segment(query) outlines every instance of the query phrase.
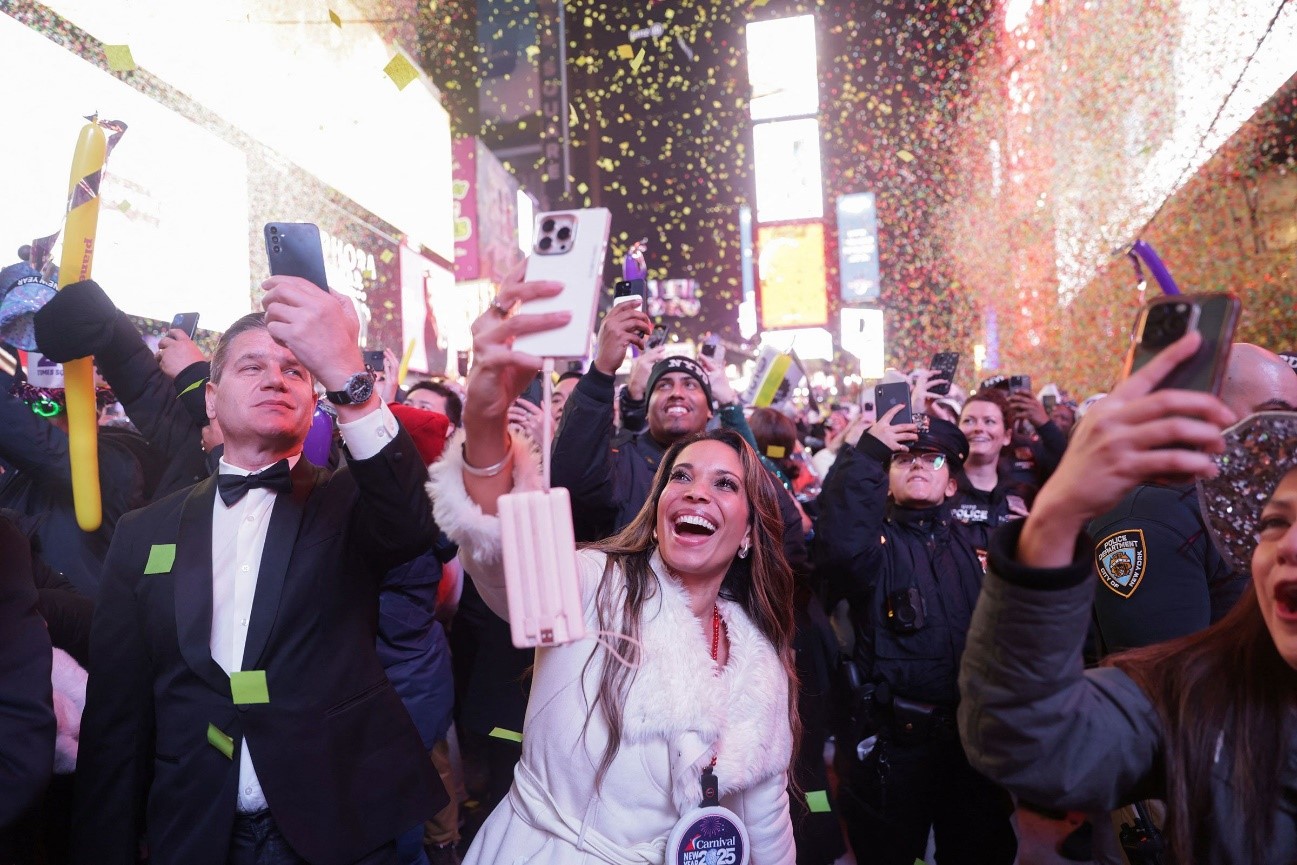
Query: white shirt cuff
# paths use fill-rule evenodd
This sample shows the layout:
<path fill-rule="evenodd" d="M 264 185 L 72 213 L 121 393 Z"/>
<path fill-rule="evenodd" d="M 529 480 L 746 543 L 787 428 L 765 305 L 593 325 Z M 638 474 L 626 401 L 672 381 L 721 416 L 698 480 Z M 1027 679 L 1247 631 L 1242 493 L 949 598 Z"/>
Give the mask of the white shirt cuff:
<path fill-rule="evenodd" d="M 379 408 L 356 420 L 347 423 L 339 422 L 338 427 L 352 459 L 363 460 L 376 456 L 398 434 L 399 426 L 395 417 L 388 407 L 380 401 Z"/>

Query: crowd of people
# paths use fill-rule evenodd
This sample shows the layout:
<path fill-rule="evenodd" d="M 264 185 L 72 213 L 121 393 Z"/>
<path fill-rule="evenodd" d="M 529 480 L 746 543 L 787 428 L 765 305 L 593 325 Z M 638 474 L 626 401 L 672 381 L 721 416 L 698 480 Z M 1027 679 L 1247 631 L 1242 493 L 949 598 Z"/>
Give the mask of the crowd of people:
<path fill-rule="evenodd" d="M 528 314 L 519 305 L 562 289 L 512 276 L 474 326 L 474 362 L 467 378 L 397 381 L 394 357 L 379 371 L 364 366 L 351 304 L 296 277 L 271 277 L 260 310 L 234 322 L 208 358 L 184 331 L 170 330 L 153 351 L 101 286 L 86 280 L 55 293 L 0 285 L 0 292 L 0 852 L 3 863 L 607 863 L 718 862 L 911 864 L 934 852 L 939 863 L 1297 861 L 1297 774 L 1292 767 L 1297 634 L 1297 374 L 1264 347 L 1235 344 L 1219 396 L 1156 387 L 1197 346 L 1191 333 L 1101 396 L 1078 403 L 1054 385 L 1033 393 L 1022 375 L 950 382 L 926 367 L 902 373 L 911 401 L 877 413 L 871 392 L 848 405 L 747 407 L 718 357 L 645 344 L 655 322 L 634 302 L 614 305 L 601 319 L 589 363 L 566 368 L 535 398 L 539 360 L 513 351 L 515 337 L 565 324 L 567 313 Z M 550 426 L 549 484 L 567 490 L 576 549 L 575 582 L 588 639 L 524 650 L 513 647 L 500 497 L 546 487 L 541 455 Z M 65 395 L 23 367 L 36 351 L 49 363 L 93 355 L 102 386 L 98 443 L 102 525 L 83 531 L 74 504 Z M 710 839 L 707 818 L 741 824 L 738 849 Z"/>

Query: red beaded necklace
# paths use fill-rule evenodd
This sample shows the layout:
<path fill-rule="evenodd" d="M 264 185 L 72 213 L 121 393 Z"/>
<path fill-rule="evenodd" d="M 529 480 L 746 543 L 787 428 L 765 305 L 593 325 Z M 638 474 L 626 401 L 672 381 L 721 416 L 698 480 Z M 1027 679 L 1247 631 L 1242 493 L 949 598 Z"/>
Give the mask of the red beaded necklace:
<path fill-rule="evenodd" d="M 712 632 L 711 655 L 713 662 L 718 661 L 719 640 L 720 636 L 721 620 L 718 605 L 714 605 L 713 609 L 712 624 Z"/>
<path fill-rule="evenodd" d="M 711 655 L 714 665 L 718 660 L 719 644 L 721 625 L 721 619 L 718 605 L 714 604 L 712 620 L 712 632 Z M 710 762 L 709 769 L 714 769 L 717 762 L 717 754 L 714 753 Z"/>

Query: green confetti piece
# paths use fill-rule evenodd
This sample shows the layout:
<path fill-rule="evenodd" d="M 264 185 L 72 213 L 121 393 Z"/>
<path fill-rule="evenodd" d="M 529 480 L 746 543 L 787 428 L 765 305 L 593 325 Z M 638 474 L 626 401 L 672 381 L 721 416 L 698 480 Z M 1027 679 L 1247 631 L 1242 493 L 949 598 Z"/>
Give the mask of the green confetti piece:
<path fill-rule="evenodd" d="M 178 396 L 183 396 L 203 385 L 207 382 L 207 378 L 205 377 L 194 382 L 185 388 Z"/>
<path fill-rule="evenodd" d="M 397 53 L 384 68 L 384 72 L 396 85 L 398 90 L 402 90 L 418 77 L 417 69 L 401 54 Z"/>
<path fill-rule="evenodd" d="M 811 813 L 825 813 L 831 810 L 826 790 L 807 791 L 806 798 L 808 809 Z"/>
<path fill-rule="evenodd" d="M 111 71 L 118 72 L 127 72 L 134 71 L 137 67 L 128 45 L 103 45 L 103 51 Z"/>
<path fill-rule="evenodd" d="M 208 743 L 218 750 L 228 759 L 233 759 L 233 739 L 210 722 L 207 729 L 207 739 Z"/>
<path fill-rule="evenodd" d="M 265 704 L 270 702 L 268 694 L 265 670 L 236 671 L 230 675 L 230 683 L 234 705 Z"/>
<path fill-rule="evenodd" d="M 176 548 L 175 544 L 156 544 L 151 546 L 149 556 L 143 572 L 146 575 L 169 573 L 174 563 Z"/>
<path fill-rule="evenodd" d="M 489 732 L 490 737 L 497 738 L 518 743 L 522 743 L 522 733 L 513 731 L 498 727 Z"/>

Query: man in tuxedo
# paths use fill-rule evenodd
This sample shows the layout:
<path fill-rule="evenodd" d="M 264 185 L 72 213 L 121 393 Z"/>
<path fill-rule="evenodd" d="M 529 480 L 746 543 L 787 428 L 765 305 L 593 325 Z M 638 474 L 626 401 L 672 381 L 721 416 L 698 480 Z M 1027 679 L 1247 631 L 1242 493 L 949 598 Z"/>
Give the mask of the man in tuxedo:
<path fill-rule="evenodd" d="M 73 857 L 80 863 L 135 863 L 142 823 L 151 863 L 196 865 L 395 863 L 394 838 L 437 812 L 448 800 L 414 727 L 375 654 L 378 586 L 385 571 L 430 549 L 438 534 L 423 487 L 427 473 L 413 442 L 376 395 L 357 346 L 358 323 L 348 301 L 294 277 L 273 277 L 265 283 L 264 312 L 243 317 L 225 333 L 213 357 L 206 409 L 224 430 L 225 448 L 217 475 L 128 515 L 119 524 L 106 560 L 91 640 L 87 703 L 82 725 Z M 348 467 L 331 473 L 300 458 L 315 404 L 316 379 L 335 405 L 349 456 Z"/>

